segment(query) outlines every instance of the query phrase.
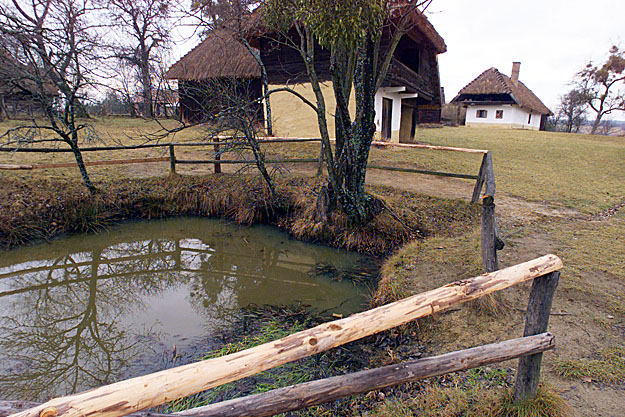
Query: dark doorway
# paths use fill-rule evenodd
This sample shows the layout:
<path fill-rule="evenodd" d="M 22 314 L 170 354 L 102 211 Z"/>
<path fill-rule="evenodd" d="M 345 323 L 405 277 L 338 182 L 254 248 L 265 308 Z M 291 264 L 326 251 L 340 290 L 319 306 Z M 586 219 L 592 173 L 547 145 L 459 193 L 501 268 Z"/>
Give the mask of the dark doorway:
<path fill-rule="evenodd" d="M 392 115 L 393 99 L 383 98 L 382 119 L 382 140 L 390 140 L 391 138 Z"/>

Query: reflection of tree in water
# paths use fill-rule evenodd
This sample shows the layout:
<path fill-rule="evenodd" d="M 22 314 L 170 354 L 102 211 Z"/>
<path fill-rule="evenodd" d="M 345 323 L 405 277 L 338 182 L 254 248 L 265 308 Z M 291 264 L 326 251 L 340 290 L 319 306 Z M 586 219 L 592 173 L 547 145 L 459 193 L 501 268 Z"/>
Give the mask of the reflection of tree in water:
<path fill-rule="evenodd" d="M 8 297 L 8 316 L 0 317 L 0 349 L 6 362 L 3 366 L 0 390 L 3 398 L 41 398 L 47 395 L 70 392 L 112 382 L 135 357 L 149 349 L 152 334 L 132 334 L 117 323 L 117 318 L 131 309 L 141 308 L 139 296 L 158 292 L 175 282 L 175 274 L 136 274 L 154 268 L 151 259 L 145 255 L 158 249 L 120 245 L 123 249 L 115 263 L 110 263 L 110 249 L 59 257 L 46 267 L 38 267 L 26 272 L 14 272 L 15 278 L 8 283 L 9 289 L 0 292 L 0 298 Z M 121 258 L 131 258 L 127 261 L 117 262 Z"/>
<path fill-rule="evenodd" d="M 35 400 L 85 389 L 112 382 L 121 376 L 134 376 L 145 363 L 156 355 L 160 338 L 150 329 L 138 329 L 122 317 L 149 307 L 143 303 L 148 298 L 183 285 L 190 290 L 189 300 L 195 311 L 205 317 L 206 329 L 227 325 L 241 318 L 240 308 L 254 302 L 252 297 L 264 291 L 265 299 L 298 297 L 298 290 L 317 286 L 308 274 L 318 259 L 326 259 L 328 252 L 316 247 L 302 247 L 291 252 L 284 246 L 277 245 L 275 236 L 258 236 L 249 240 L 246 235 L 211 229 L 195 238 L 170 237 L 171 229 L 163 228 L 155 237 L 130 228 L 130 236 L 114 238 L 113 242 L 87 246 L 80 242 L 80 252 L 67 255 L 66 245 L 56 245 L 54 259 L 47 261 L 33 261 L 26 251 L 29 261 L 0 269 L 0 398 Z M 150 363 L 148 369 L 158 368 L 158 364 Z"/>

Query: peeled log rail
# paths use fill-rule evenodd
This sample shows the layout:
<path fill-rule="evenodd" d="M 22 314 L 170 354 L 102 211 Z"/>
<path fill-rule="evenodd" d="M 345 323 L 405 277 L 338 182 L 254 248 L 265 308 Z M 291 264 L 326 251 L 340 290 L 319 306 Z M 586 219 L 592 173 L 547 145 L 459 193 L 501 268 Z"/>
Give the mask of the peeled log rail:
<path fill-rule="evenodd" d="M 167 157 L 162 158 L 144 158 L 138 159 L 116 160 L 99 161 L 85 162 L 85 166 L 121 165 L 143 163 L 166 162 L 171 160 Z M 75 161 L 70 163 L 42 164 L 30 165 L 12 166 L 0 165 L 0 169 L 23 170 L 46 169 L 76 167 Z"/>
<path fill-rule="evenodd" d="M 478 179 L 477 175 L 451 173 L 434 171 L 426 170 L 422 170 L 409 168 L 393 167 L 374 165 L 369 164 L 367 169 L 373 169 L 404 172 L 423 174 L 438 176 L 447 177 L 459 178 L 466 179 Z"/>
<path fill-rule="evenodd" d="M 183 147 L 193 147 L 220 144 L 222 140 L 233 140 L 236 138 L 224 136 L 214 137 L 220 141 L 216 142 L 203 142 L 161 143 L 151 144 L 129 145 L 90 147 L 84 147 L 80 148 L 80 152 L 114 151 L 115 150 L 129 150 L 142 149 L 159 148 L 172 146 Z M 46 148 L 22 147 L 18 148 L 12 147 L 0 147 L 0 152 L 38 153 L 72 153 L 73 150 L 66 148 Z M 318 138 L 273 138 L 269 139 L 259 139 L 257 143 L 288 143 L 311 142 L 318 142 L 322 140 Z"/>
<path fill-rule="evenodd" d="M 263 371 L 319 353 L 364 337 L 386 330 L 435 313 L 450 307 L 536 278 L 561 269 L 562 261 L 556 255 L 549 255 L 501 270 L 466 280 L 460 281 L 386 305 L 290 335 L 281 339 L 233 354 L 158 372 L 94 389 L 89 391 L 51 400 L 41 406 L 16 414 L 16 417 L 39 417 L 42 411 L 54 409 L 53 416 L 82 417 L 94 415 L 115 417 L 126 415 L 253 375 Z"/>
<path fill-rule="evenodd" d="M 169 416 L 206 417 L 267 416 L 292 411 L 336 400 L 345 397 L 418 380 L 473 368 L 516 358 L 521 356 L 532 355 L 551 349 L 555 346 L 555 337 L 548 333 L 515 339 L 433 357 L 416 360 L 329 378 L 286 387 L 242 398 L 238 398 L 176 413 Z M 4 403 L 0 402 L 0 417 L 4 417 L 13 412 L 17 412 L 37 404 Z M 143 416 L 168 416 L 160 414 L 145 413 L 132 415 Z"/>
<path fill-rule="evenodd" d="M 373 141 L 372 146 L 391 147 L 405 148 L 422 149 L 438 150 L 447 151 L 451 151 L 467 153 L 481 154 L 485 154 L 489 152 L 488 150 L 474 149 L 443 146 L 432 145 L 418 144 L 394 143 L 385 142 L 377 141 Z"/>
<path fill-rule="evenodd" d="M 535 336 L 520 338 L 441 355 L 330 378 L 286 387 L 242 398 L 238 398 L 176 413 L 178 415 L 192 417 L 263 417 L 301 409 L 346 397 L 392 386 L 508 360 L 523 356 L 541 353 L 555 347 L 555 337 L 548 332 Z"/>
<path fill-rule="evenodd" d="M 176 159 L 175 162 L 177 164 L 254 164 L 257 162 L 254 160 L 219 160 L 215 159 L 211 160 L 180 160 Z M 265 164 L 290 163 L 307 163 L 318 162 L 318 159 L 286 159 L 284 160 L 264 160 Z"/>

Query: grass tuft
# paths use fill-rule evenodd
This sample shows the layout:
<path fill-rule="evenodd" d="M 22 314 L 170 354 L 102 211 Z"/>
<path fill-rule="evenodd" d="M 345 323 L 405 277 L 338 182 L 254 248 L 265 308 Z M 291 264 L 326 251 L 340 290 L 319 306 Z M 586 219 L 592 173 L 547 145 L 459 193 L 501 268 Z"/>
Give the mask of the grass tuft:
<path fill-rule="evenodd" d="M 625 347 L 621 346 L 614 346 L 600 351 L 597 358 L 592 359 L 586 358 L 575 360 L 560 361 L 555 366 L 556 373 L 564 378 L 584 379 L 590 382 L 594 381 L 606 383 L 625 383 Z"/>

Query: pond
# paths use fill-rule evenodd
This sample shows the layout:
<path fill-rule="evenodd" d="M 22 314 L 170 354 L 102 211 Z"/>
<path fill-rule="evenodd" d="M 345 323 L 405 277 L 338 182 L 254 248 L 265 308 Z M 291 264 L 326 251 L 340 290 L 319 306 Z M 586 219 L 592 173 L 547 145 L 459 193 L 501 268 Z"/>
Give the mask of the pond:
<path fill-rule="evenodd" d="M 375 260 L 353 253 L 296 241 L 276 229 L 264 226 L 242 227 L 214 219 L 179 218 L 163 220 L 127 223 L 100 234 L 79 235 L 0 253 L 0 399 L 41 401 L 53 396 L 64 395 L 188 362 L 219 346 L 219 332 L 241 322 L 244 306 L 301 304 L 328 314 L 346 315 L 365 309 L 377 276 L 378 266 Z"/>

